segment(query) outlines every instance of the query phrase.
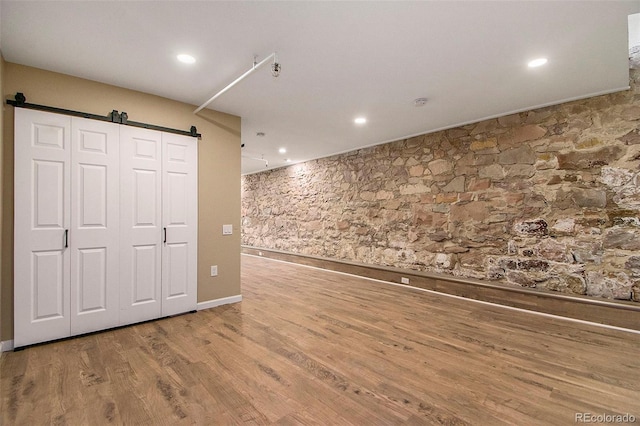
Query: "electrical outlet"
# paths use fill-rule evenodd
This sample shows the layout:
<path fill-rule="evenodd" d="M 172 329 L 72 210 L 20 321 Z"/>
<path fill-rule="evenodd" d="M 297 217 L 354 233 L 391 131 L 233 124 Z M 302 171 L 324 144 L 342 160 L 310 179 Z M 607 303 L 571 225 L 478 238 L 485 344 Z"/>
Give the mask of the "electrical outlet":
<path fill-rule="evenodd" d="M 228 224 L 230 225 L 223 225 L 222 235 L 230 235 L 233 233 L 233 229 L 232 225 Z"/>
<path fill-rule="evenodd" d="M 405 277 L 401 277 L 401 283 L 404 284 L 409 284 L 410 281 L 409 278 Z"/>
<path fill-rule="evenodd" d="M 217 265 L 213 265 L 215 266 L 211 266 L 211 272 L 210 272 L 212 277 L 218 275 L 218 269 Z"/>

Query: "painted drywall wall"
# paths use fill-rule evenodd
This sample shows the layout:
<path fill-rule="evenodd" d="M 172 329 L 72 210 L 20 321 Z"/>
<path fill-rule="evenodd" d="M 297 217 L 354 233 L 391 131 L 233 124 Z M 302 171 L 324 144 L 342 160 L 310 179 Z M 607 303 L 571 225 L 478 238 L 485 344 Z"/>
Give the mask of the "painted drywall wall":
<path fill-rule="evenodd" d="M 640 70 L 631 71 L 631 90 L 521 113 L 243 177 L 242 190 L 243 245 L 373 264 L 499 281 L 515 285 L 583 295 L 640 302 Z"/>
<path fill-rule="evenodd" d="M 3 99 L 12 99 L 16 92 L 24 92 L 27 102 L 105 115 L 113 110 L 126 111 L 130 120 L 187 130 L 194 124 L 203 136 L 198 145 L 199 153 L 199 164 L 198 301 L 202 302 L 240 294 L 240 150 L 240 131 L 241 125 L 239 117 L 208 110 L 196 115 L 192 113 L 194 106 L 139 92 L 7 62 L 4 69 Z M 5 106 L 3 141 L 3 179 L 2 258 L 1 309 L 2 319 L 1 340 L 12 339 L 13 329 L 13 107 Z M 222 224 L 231 224 L 236 231 L 233 235 L 222 236 Z M 210 265 L 218 265 L 218 277 L 210 277 Z"/>
<path fill-rule="evenodd" d="M 1 342 L 3 318 L 2 313 L 2 289 L 1 280 L 3 267 L 2 262 L 2 245 L 1 241 L 2 235 L 2 219 L 4 215 L 3 209 L 4 205 L 4 197 L 0 197 L 0 342 Z M 4 150 L 2 149 L 4 132 L 3 133 L 4 125 L 4 103 L 0 108 L 0 188 L 2 188 L 3 178 L 3 154 Z M 4 83 L 4 67 L 5 61 L 0 51 L 0 93 L 3 93 Z"/>

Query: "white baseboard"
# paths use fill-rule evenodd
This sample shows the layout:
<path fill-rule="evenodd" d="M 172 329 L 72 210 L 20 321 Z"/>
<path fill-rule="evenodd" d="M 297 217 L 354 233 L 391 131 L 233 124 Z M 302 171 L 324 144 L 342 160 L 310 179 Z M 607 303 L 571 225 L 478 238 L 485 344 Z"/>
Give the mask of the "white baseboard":
<path fill-rule="evenodd" d="M 242 301 L 242 295 L 237 295 L 228 297 L 201 302 L 197 302 L 197 311 L 201 310 L 208 309 L 224 305 L 229 304 L 237 303 Z M 0 352 L 11 351 L 14 349 L 14 340 L 8 340 L 6 341 L 0 341 Z"/>
<path fill-rule="evenodd" d="M 242 295 L 233 296 L 217 299 L 197 303 L 197 311 L 201 310 L 208 309 L 223 305 L 236 303 L 242 301 Z"/>
<path fill-rule="evenodd" d="M 10 351 L 14 349 L 14 341 L 12 340 L 9 340 L 5 341 L 1 341 L 0 344 L 0 352 Z"/>

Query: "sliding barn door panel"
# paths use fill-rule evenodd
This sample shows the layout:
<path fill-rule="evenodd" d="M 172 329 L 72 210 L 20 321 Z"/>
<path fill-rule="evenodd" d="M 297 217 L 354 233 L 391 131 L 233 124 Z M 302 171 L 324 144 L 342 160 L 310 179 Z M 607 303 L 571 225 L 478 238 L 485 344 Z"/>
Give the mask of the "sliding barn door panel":
<path fill-rule="evenodd" d="M 155 318 L 161 316 L 161 262 L 163 234 L 162 220 L 162 140 L 161 133 L 149 130 L 122 126 L 120 130 L 120 290 L 120 324 L 127 324 Z"/>
<path fill-rule="evenodd" d="M 66 116 L 30 110 L 15 109 L 15 158 L 14 261 L 14 345 L 18 347 L 42 341 L 69 336 L 70 319 L 69 290 L 70 259 L 68 245 L 68 232 L 70 224 L 70 202 L 68 186 L 70 170 L 70 120 Z"/>
<path fill-rule="evenodd" d="M 197 309 L 197 138 L 190 137 L 59 114 L 15 108 L 15 124 L 14 345 L 18 347 L 181 313 Z"/>
<path fill-rule="evenodd" d="M 120 211 L 119 188 L 119 128 L 118 124 L 97 121 L 74 117 L 72 121 L 71 206 L 71 263 L 72 267 L 71 282 L 71 335 L 79 334 L 117 326 L 119 322 L 119 221 Z"/>
<path fill-rule="evenodd" d="M 163 218 L 166 235 L 163 250 L 162 288 L 163 292 L 162 315 L 166 316 L 197 309 L 197 224 L 198 218 L 197 185 L 198 161 L 197 138 L 163 133 Z"/>

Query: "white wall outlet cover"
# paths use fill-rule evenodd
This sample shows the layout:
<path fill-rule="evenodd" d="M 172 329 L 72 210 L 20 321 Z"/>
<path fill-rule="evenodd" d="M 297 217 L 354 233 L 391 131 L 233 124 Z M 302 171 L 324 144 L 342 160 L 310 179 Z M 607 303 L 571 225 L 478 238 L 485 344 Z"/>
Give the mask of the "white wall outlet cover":
<path fill-rule="evenodd" d="M 223 232 L 222 230 L 223 235 L 230 235 L 233 233 L 233 229 L 232 225 L 223 225 Z"/>
<path fill-rule="evenodd" d="M 218 268 L 216 264 L 215 266 L 211 266 L 211 274 L 212 278 L 213 276 L 217 276 L 218 274 Z"/>
<path fill-rule="evenodd" d="M 405 277 L 401 277 L 401 283 L 404 284 L 409 284 L 409 278 Z"/>

